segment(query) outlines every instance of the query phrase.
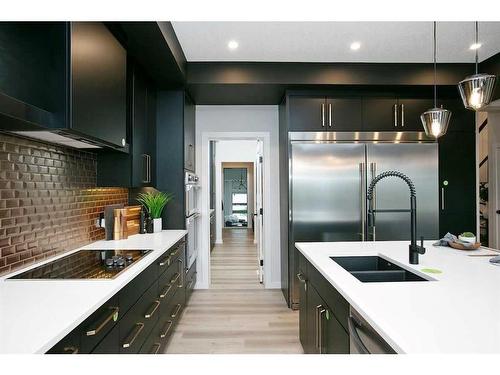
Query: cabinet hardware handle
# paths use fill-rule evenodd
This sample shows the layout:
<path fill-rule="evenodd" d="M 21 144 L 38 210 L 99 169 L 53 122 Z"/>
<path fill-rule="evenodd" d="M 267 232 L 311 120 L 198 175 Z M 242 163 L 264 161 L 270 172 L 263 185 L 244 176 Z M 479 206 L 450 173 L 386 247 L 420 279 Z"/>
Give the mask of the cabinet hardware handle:
<path fill-rule="evenodd" d="M 63 347 L 63 352 L 67 354 L 77 354 L 79 353 L 79 349 L 77 347 L 73 346 Z"/>
<path fill-rule="evenodd" d="M 443 186 L 441 189 L 441 210 L 445 210 L 445 189 Z"/>
<path fill-rule="evenodd" d="M 371 179 L 372 180 L 376 177 L 377 171 L 377 167 L 376 163 L 372 162 L 374 163 L 370 163 Z M 376 192 L 376 186 L 373 190 L 372 199 L 372 205 L 373 209 L 376 209 L 377 205 Z M 376 242 L 376 228 L 374 224 L 372 227 L 372 240 Z"/>
<path fill-rule="evenodd" d="M 125 343 L 123 343 L 122 347 L 124 348 L 128 348 L 132 346 L 134 342 L 142 331 L 144 327 L 144 323 L 136 323 L 134 329 L 131 333 L 127 338 Z"/>
<path fill-rule="evenodd" d="M 321 354 L 320 343 L 320 309 L 323 309 L 323 306 L 321 304 L 316 306 L 316 314 L 315 318 L 316 322 L 316 335 L 315 339 L 316 348 L 320 350 L 320 354 Z"/>
<path fill-rule="evenodd" d="M 361 354 L 368 354 L 370 353 L 362 341 L 357 331 L 357 327 L 361 328 L 361 326 L 357 324 L 356 323 L 353 317 L 354 316 L 349 316 L 348 321 L 348 325 L 349 329 L 350 337 L 354 345 L 358 350 Z"/>
<path fill-rule="evenodd" d="M 404 104 L 401 104 L 401 127 L 404 127 L 405 125 L 405 119 Z"/>
<path fill-rule="evenodd" d="M 323 349 L 323 316 L 326 312 L 326 310 L 322 305 L 321 307 L 318 314 L 319 316 L 319 330 L 318 328 L 319 334 L 318 340 L 319 346 L 319 354 L 323 354 L 324 350 Z"/>
<path fill-rule="evenodd" d="M 169 320 L 170 321 L 167 321 L 163 328 L 162 332 L 160 334 L 160 338 L 165 338 L 169 332 L 173 324 L 173 322 Z"/>
<path fill-rule="evenodd" d="M 329 103 L 329 126 L 331 129 L 332 125 L 332 116 L 333 112 L 332 109 L 332 105 L 333 104 Z"/>
<path fill-rule="evenodd" d="M 365 242 L 365 225 L 366 209 L 365 188 L 365 164 L 363 163 L 359 163 L 360 177 L 360 194 L 361 216 L 361 240 Z"/>
<path fill-rule="evenodd" d="M 172 285 L 176 283 L 179 279 L 180 275 L 181 277 L 180 273 L 176 273 L 174 277 L 171 279 L 170 284 L 172 284 Z"/>
<path fill-rule="evenodd" d="M 180 280 L 178 287 L 180 288 L 183 287 L 184 283 L 183 277 L 182 276 L 184 272 L 183 267 L 183 261 L 182 259 L 178 259 L 179 264 L 179 268 Z"/>
<path fill-rule="evenodd" d="M 89 329 L 86 333 L 86 336 L 93 336 L 99 334 L 99 333 L 108 323 L 112 321 L 116 321 L 118 318 L 119 308 L 117 307 L 109 307 L 110 313 L 102 318 L 100 325 L 99 323 L 96 328 Z"/>
<path fill-rule="evenodd" d="M 170 256 L 168 256 L 165 258 L 161 261 L 160 260 L 159 266 L 162 267 L 166 265 L 169 265 L 170 263 Z"/>
<path fill-rule="evenodd" d="M 163 298 L 168 295 L 168 294 L 170 291 L 172 287 L 172 284 L 170 283 L 168 284 L 167 284 L 160 294 L 159 297 L 159 298 Z"/>
<path fill-rule="evenodd" d="M 149 354 L 158 354 L 158 353 L 160 349 L 161 345 L 160 343 L 157 343 L 153 344 L 153 345 L 151 349 L 150 348 Z"/>
<path fill-rule="evenodd" d="M 188 284 L 187 287 L 187 289 L 191 289 L 191 288 L 193 284 L 193 279 L 191 279 Z"/>
<path fill-rule="evenodd" d="M 174 310 L 172 311 L 171 318 L 175 318 L 179 312 L 180 308 L 181 308 L 181 304 L 177 304 Z"/>
<path fill-rule="evenodd" d="M 160 301 L 156 300 L 153 304 L 154 305 L 151 310 L 144 315 L 145 318 L 147 319 L 152 318 L 154 314 L 160 305 Z"/>
<path fill-rule="evenodd" d="M 393 108 L 394 110 L 394 127 L 397 127 L 398 125 L 398 115 L 397 104 L 394 104 Z"/>
<path fill-rule="evenodd" d="M 322 123 L 322 127 L 325 127 L 325 104 L 323 103 L 322 102 L 321 109 Z"/>
<path fill-rule="evenodd" d="M 301 283 L 305 283 L 306 281 L 306 280 L 303 274 L 301 273 L 299 273 L 296 275 L 298 279 Z"/>

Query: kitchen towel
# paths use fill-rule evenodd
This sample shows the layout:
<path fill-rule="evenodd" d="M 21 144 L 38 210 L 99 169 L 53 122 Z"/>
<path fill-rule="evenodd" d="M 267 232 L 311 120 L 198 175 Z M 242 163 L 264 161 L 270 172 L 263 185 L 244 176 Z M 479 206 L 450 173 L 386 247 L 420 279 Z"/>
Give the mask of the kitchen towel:
<path fill-rule="evenodd" d="M 462 245 L 467 248 L 473 248 L 475 244 L 469 243 L 470 242 L 461 241 L 454 235 L 448 232 L 444 237 L 432 245 L 435 246 L 450 246 L 450 243 L 453 242 L 458 243 Z"/>

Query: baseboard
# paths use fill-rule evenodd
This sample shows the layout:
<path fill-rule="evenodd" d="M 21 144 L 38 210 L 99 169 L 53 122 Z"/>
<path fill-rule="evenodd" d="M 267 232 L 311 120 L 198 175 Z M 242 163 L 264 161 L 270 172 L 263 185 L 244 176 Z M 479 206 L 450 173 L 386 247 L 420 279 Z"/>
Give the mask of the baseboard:
<path fill-rule="evenodd" d="M 264 287 L 267 289 L 281 289 L 281 282 L 275 282 L 271 283 L 269 283 Z"/>

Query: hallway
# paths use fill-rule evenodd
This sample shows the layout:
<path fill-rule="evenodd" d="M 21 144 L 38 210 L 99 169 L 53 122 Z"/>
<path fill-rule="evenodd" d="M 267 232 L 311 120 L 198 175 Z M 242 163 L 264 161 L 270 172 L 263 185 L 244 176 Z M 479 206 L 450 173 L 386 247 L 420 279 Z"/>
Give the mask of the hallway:
<path fill-rule="evenodd" d="M 173 335 L 166 353 L 216 353 L 220 354 L 241 353 L 290 353 L 295 354 L 303 352 L 298 335 L 298 312 L 288 309 L 280 289 L 266 290 L 258 280 L 257 246 L 253 243 L 253 234 L 251 229 L 223 229 L 223 244 L 214 246 L 211 256 L 211 274 L 212 282 L 209 290 L 195 290 Z"/>

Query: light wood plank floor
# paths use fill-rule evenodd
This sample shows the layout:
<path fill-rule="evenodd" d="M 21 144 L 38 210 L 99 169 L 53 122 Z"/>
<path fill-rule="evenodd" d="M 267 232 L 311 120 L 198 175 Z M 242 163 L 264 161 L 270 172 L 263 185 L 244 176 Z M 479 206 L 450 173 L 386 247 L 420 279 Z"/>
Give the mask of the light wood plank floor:
<path fill-rule="evenodd" d="M 281 290 L 264 289 L 258 279 L 257 249 L 253 242 L 253 235 L 251 229 L 223 229 L 223 245 L 216 245 L 211 254 L 211 271 L 212 281 L 210 289 L 194 291 L 168 346 L 166 353 L 231 354 L 255 353 L 259 354 L 280 353 L 288 353 L 299 354 L 303 352 L 298 335 L 298 312 L 288 309 Z"/>

